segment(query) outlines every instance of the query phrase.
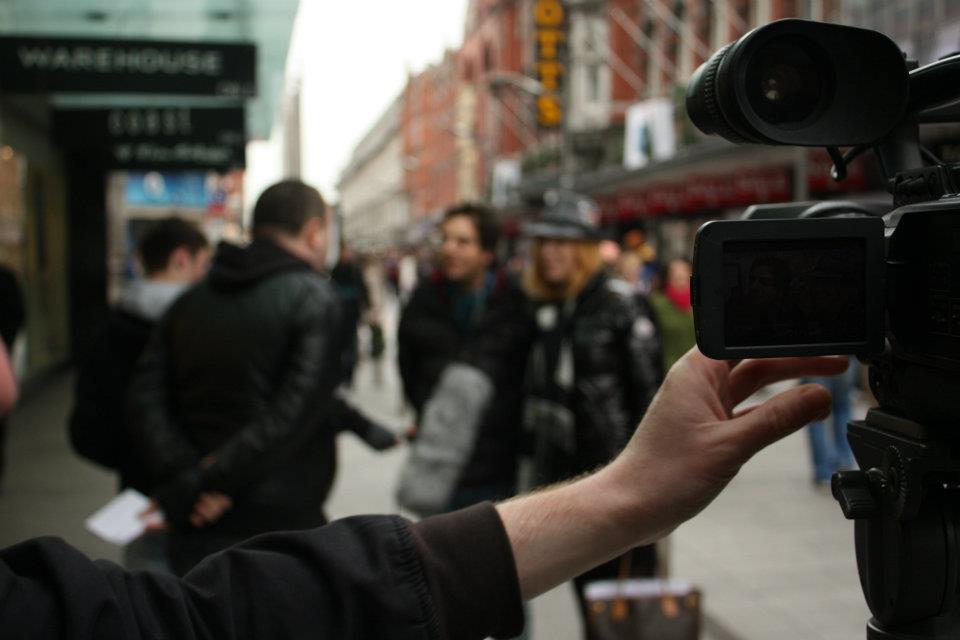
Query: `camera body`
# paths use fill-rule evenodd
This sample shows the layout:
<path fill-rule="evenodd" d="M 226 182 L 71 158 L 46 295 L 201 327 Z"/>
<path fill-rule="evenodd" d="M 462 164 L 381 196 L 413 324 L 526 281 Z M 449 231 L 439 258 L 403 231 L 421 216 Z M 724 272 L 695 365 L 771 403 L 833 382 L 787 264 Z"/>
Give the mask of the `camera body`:
<path fill-rule="evenodd" d="M 960 54 L 920 68 L 909 64 L 894 43 L 881 33 L 853 27 L 786 19 L 758 28 L 718 52 L 693 75 L 687 91 L 687 111 L 698 128 L 735 142 L 826 147 L 834 161 L 834 178 L 843 179 L 847 162 L 864 151 L 874 151 L 887 180 L 892 203 L 826 202 L 753 206 L 741 220 L 709 222 L 697 233 L 691 289 L 698 346 L 709 357 L 730 359 L 851 353 L 870 365 L 870 385 L 879 403 L 863 420 L 849 423 L 848 437 L 860 470 L 835 474 L 831 486 L 846 518 L 854 520 L 858 567 L 864 594 L 874 618 L 867 624 L 867 637 L 876 640 L 946 639 L 960 637 L 960 379 L 960 166 L 925 161 L 918 131 L 921 123 L 960 122 Z"/>
<path fill-rule="evenodd" d="M 850 146 L 855 153 L 874 148 L 887 175 L 893 202 L 886 207 L 852 202 L 793 203 L 750 207 L 742 220 L 709 222 L 697 233 L 691 289 L 698 346 L 708 356 L 721 359 L 836 354 L 852 354 L 873 365 L 871 384 L 880 404 L 934 424 L 960 420 L 960 404 L 942 400 L 952 395 L 940 380 L 960 380 L 960 208 L 960 165 L 922 166 L 917 128 L 923 113 L 960 96 L 929 88 L 952 60 L 909 73 L 904 57 L 886 36 L 866 29 L 800 20 L 783 20 L 758 28 L 718 52 L 694 74 L 687 92 L 688 112 L 699 129 L 739 142 L 837 147 Z M 836 173 L 843 175 L 843 157 L 835 150 Z"/>

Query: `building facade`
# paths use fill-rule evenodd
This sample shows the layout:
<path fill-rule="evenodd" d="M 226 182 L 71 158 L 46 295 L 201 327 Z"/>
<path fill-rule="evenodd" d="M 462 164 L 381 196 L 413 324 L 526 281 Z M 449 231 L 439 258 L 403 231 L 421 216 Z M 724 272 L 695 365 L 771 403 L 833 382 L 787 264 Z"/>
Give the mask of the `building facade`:
<path fill-rule="evenodd" d="M 429 67 L 417 75 L 410 77 L 402 97 L 401 116 L 401 132 L 404 158 L 405 184 L 409 196 L 411 221 L 418 222 L 433 216 L 458 198 L 457 190 L 460 173 L 456 119 L 458 110 L 459 84 L 456 52 L 448 51 L 442 61 Z"/>
<path fill-rule="evenodd" d="M 342 222 L 342 238 L 357 250 L 365 252 L 381 250 L 402 243 L 410 217 L 410 204 L 407 196 L 404 145 L 401 127 L 401 118 L 404 102 L 402 94 L 389 107 L 356 147 L 349 163 L 341 175 L 338 184 Z"/>
<path fill-rule="evenodd" d="M 0 5 L 0 50 L 3 91 L 0 103 L 0 259 L 17 273 L 26 298 L 27 324 L 14 350 L 17 372 L 27 383 L 87 350 L 106 313 L 114 276 L 136 277 L 130 252 L 145 221 L 175 212 L 198 221 L 216 239 L 238 224 L 246 141 L 268 135 L 275 116 L 289 39 L 299 0 L 224 1 L 213 12 L 204 3 L 170 5 L 134 0 L 114 6 L 90 0 L 11 0 Z"/>
<path fill-rule="evenodd" d="M 696 225 L 704 219 L 735 215 L 757 198 L 783 200 L 869 190 L 877 185 L 870 164 L 855 164 L 846 183 L 838 185 L 829 180 L 830 161 L 823 152 L 735 146 L 700 134 L 685 115 L 684 95 L 690 77 L 714 52 L 758 26 L 789 17 L 840 22 L 884 30 L 921 61 L 960 48 L 960 9 L 947 0 L 882 1 L 842 0 L 470 0 L 460 49 L 409 80 L 403 99 L 401 119 L 405 178 L 412 221 L 430 220 L 455 201 L 485 199 L 514 216 L 531 215 L 546 189 L 562 184 L 592 193 L 602 202 L 607 224 L 619 230 L 632 225 L 673 229 L 665 242 L 678 251 L 688 244 Z M 635 133 L 640 129 L 668 134 L 669 142 L 637 159 Z"/>

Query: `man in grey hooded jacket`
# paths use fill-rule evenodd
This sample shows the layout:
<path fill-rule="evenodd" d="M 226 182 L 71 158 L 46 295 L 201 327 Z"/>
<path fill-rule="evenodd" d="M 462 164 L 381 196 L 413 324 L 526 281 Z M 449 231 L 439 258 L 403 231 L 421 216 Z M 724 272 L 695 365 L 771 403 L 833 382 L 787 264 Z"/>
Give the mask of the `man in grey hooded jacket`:
<path fill-rule="evenodd" d="M 70 439 L 74 450 L 86 459 L 118 472 L 120 488 L 132 487 L 143 492 L 150 491 L 133 456 L 124 425 L 124 403 L 128 382 L 156 323 L 174 300 L 187 288 L 201 279 L 206 273 L 211 254 L 208 240 L 195 225 L 177 217 L 170 217 L 157 222 L 146 231 L 139 242 L 138 255 L 145 276 L 129 284 L 123 291 L 78 370 L 75 391 L 75 402 L 69 425 Z M 160 534 L 152 534 L 127 546 L 124 561 L 128 569 L 164 569 L 166 563 Z"/>

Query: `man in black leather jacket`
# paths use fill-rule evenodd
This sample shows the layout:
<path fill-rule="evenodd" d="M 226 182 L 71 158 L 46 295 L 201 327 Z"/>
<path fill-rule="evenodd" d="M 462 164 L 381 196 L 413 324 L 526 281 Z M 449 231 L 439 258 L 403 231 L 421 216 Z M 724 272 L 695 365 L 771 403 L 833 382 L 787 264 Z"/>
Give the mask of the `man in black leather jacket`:
<path fill-rule="evenodd" d="M 310 528 L 326 523 L 322 506 L 334 479 L 336 461 L 335 434 L 348 427 L 379 449 L 396 443 L 392 434 L 370 422 L 333 396 L 339 378 L 337 332 L 339 317 L 338 299 L 323 271 L 327 238 L 324 201 L 316 190 L 298 181 L 285 181 L 269 187 L 257 201 L 253 215 L 254 242 L 243 248 L 225 243 L 219 246 L 208 279 L 180 297 L 161 321 L 140 362 L 127 398 L 131 435 L 171 533 L 169 545 L 172 568 L 181 575 L 204 556 L 259 533 L 273 530 Z"/>

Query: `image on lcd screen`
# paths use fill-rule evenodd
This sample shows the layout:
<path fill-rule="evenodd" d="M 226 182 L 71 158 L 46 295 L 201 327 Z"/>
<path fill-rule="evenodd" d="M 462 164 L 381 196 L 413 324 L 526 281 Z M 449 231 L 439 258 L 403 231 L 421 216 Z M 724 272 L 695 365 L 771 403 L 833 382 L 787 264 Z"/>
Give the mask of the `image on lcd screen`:
<path fill-rule="evenodd" d="M 724 336 L 727 347 L 773 346 L 862 342 L 866 340 L 866 319 L 865 242 L 862 238 L 837 238 L 833 239 L 764 241 L 731 241 L 723 244 Z"/>

